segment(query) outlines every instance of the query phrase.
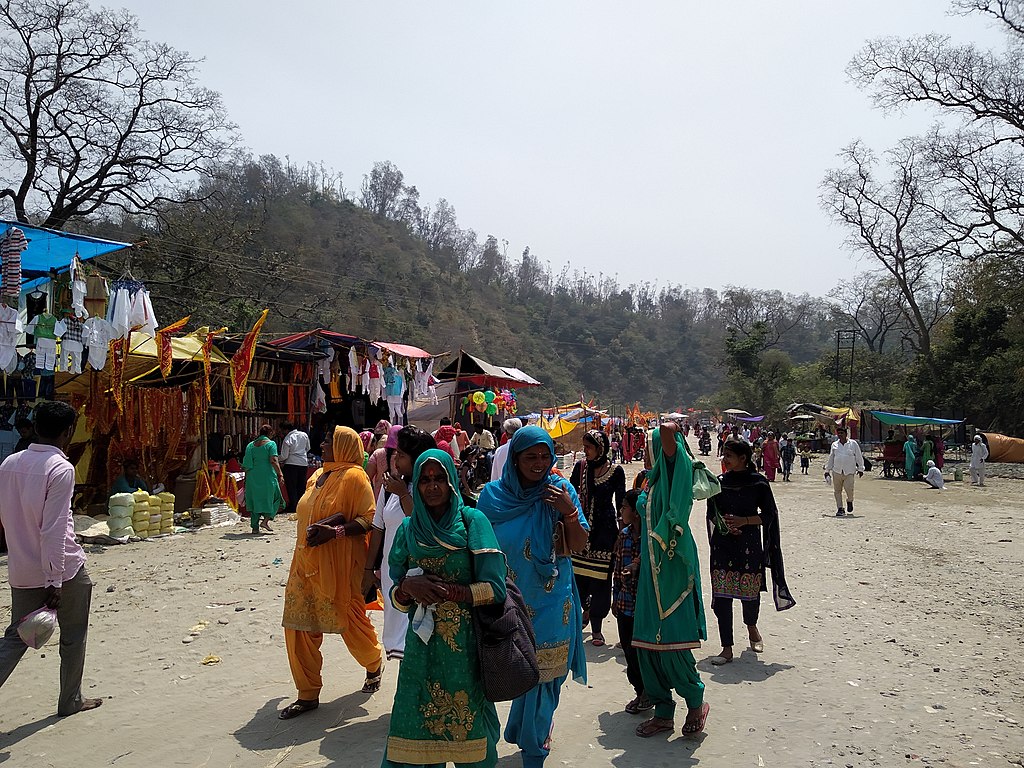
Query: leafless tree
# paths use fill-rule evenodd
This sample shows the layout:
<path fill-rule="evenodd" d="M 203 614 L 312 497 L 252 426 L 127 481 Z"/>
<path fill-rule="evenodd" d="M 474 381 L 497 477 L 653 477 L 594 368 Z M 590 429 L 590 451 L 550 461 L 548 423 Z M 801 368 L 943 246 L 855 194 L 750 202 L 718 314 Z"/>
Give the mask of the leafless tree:
<path fill-rule="evenodd" d="M 1007 34 L 1007 46 L 1001 53 L 979 48 L 972 44 L 954 45 L 947 36 L 927 35 L 905 39 L 885 38 L 869 41 L 850 63 L 847 74 L 870 93 L 876 105 L 883 109 L 900 109 L 918 103 L 936 106 L 946 121 L 919 140 L 920 160 L 932 165 L 932 199 L 924 204 L 934 206 L 935 223 L 940 226 L 955 254 L 972 259 L 990 255 L 1016 254 L 1024 250 L 1024 3 L 1019 0 L 958 0 L 953 7 L 960 14 L 979 13 L 993 17 Z"/>
<path fill-rule="evenodd" d="M 149 212 L 162 202 L 181 199 L 177 183 L 183 176 L 202 172 L 236 143 L 235 127 L 228 119 L 219 93 L 198 85 L 196 77 L 199 60 L 169 46 L 141 38 L 137 18 L 126 11 L 92 10 L 84 0 L 0 0 L 0 159 L 13 183 L 0 191 L 0 200 L 9 199 L 19 222 L 36 219 L 45 226 L 61 227 L 70 219 L 112 207 L 128 213 Z"/>
<path fill-rule="evenodd" d="M 934 179 L 917 141 L 905 140 L 886 155 L 894 176 L 888 181 L 877 180 L 874 171 L 878 161 L 872 152 L 856 141 L 839 154 L 844 162 L 843 167 L 829 171 L 822 185 L 821 205 L 850 232 L 847 243 L 852 250 L 878 263 L 893 280 L 899 293 L 909 332 L 908 339 L 914 350 L 930 361 L 933 328 L 949 309 L 942 277 L 952 248 L 936 212 Z"/>
<path fill-rule="evenodd" d="M 883 353 L 891 336 L 899 334 L 905 326 L 902 298 L 893 277 L 873 271 L 867 271 L 855 275 L 839 283 L 828 295 L 833 311 L 842 322 L 855 328 L 871 352 Z"/>

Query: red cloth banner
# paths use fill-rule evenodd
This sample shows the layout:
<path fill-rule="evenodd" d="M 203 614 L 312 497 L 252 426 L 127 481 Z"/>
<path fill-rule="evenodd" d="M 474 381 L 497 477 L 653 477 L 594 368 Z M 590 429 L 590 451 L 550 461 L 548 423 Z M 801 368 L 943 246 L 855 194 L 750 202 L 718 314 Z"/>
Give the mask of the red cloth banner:
<path fill-rule="evenodd" d="M 157 330 L 155 339 L 157 348 L 159 363 L 162 375 L 165 379 L 171 372 L 173 361 L 173 350 L 171 342 L 172 336 L 181 332 L 190 320 L 190 316 L 187 316 L 161 329 Z"/>
<path fill-rule="evenodd" d="M 243 401 L 256 345 L 260 331 L 269 313 L 269 309 L 265 309 L 243 341 L 242 345 L 231 359 L 231 378 L 234 392 L 236 407 L 241 407 Z"/>

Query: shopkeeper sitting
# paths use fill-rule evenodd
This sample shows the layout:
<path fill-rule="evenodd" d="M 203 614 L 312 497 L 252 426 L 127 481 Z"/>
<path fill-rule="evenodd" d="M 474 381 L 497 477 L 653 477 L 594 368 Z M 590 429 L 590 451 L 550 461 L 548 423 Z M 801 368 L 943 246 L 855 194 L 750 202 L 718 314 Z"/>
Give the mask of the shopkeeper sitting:
<path fill-rule="evenodd" d="M 116 479 L 113 484 L 111 490 L 111 495 L 121 493 L 131 493 L 140 490 L 149 492 L 149 488 L 146 483 L 138 474 L 139 465 L 137 460 L 133 459 L 127 459 L 123 465 L 123 474 Z"/>

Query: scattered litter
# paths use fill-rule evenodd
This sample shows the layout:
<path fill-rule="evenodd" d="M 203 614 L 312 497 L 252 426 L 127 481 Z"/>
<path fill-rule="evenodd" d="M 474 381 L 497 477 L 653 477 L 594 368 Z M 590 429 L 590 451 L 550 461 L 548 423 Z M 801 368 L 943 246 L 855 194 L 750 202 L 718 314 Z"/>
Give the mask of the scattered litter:
<path fill-rule="evenodd" d="M 200 663 L 207 666 L 217 664 L 221 662 L 221 658 L 215 655 L 207 655 Z"/>

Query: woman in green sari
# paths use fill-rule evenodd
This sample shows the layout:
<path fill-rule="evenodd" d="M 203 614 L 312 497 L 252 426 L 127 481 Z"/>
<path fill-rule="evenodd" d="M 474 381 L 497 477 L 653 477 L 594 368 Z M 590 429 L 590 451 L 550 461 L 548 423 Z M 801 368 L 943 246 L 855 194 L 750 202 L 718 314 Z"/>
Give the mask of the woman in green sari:
<path fill-rule="evenodd" d="M 278 458 L 277 446 L 272 438 L 273 426 L 266 424 L 261 427 L 259 436 L 246 447 L 242 464 L 245 474 L 245 485 L 244 489 L 246 508 L 249 513 L 252 533 L 257 535 L 261 530 L 272 533 L 269 522 L 275 518 L 278 511 L 286 506 L 281 489 L 284 485 L 284 479 Z"/>
<path fill-rule="evenodd" d="M 693 502 L 693 469 L 675 423 L 667 422 L 652 433 L 652 467 L 647 478 L 648 488 L 638 500 L 641 524 L 640 569 L 635 607 L 633 646 L 637 651 L 645 692 L 654 705 L 654 716 L 637 727 L 636 732 L 641 738 L 674 731 L 674 712 L 673 689 L 685 700 L 688 712 L 682 731 L 685 736 L 694 736 L 704 729 L 709 709 L 704 700 L 704 686 L 700 678 L 692 651 L 708 636 L 701 596 L 700 569 L 696 544 L 688 525 Z"/>
<path fill-rule="evenodd" d="M 388 559 L 394 585 L 390 598 L 397 609 L 412 614 L 391 719 L 383 767 L 464 765 L 490 768 L 496 764 L 500 728 L 495 707 L 483 694 L 471 608 L 491 605 L 500 606 L 505 600 L 506 563 L 487 517 L 462 503 L 458 474 L 450 454 L 433 448 L 424 452 L 416 462 L 413 475 L 413 512 L 399 527 Z"/>

